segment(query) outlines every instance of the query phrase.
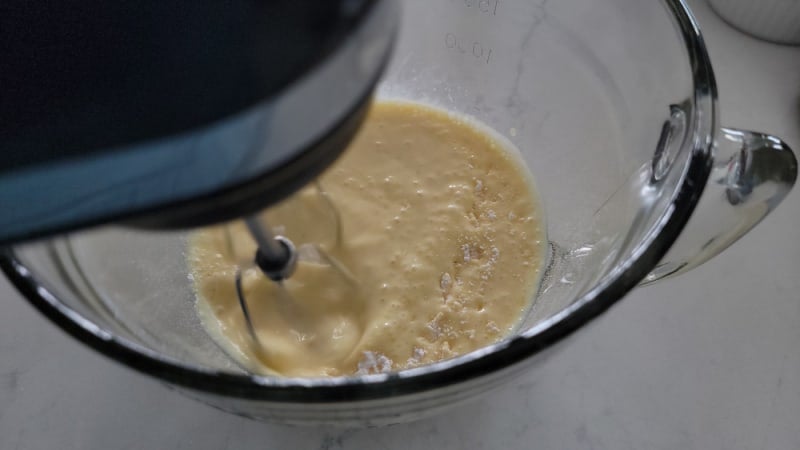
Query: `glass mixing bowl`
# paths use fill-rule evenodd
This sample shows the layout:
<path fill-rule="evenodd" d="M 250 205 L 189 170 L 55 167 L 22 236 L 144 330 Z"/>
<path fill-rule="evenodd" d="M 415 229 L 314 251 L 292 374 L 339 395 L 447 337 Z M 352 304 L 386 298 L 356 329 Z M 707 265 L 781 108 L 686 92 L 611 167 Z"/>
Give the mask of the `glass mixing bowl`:
<path fill-rule="evenodd" d="M 418 100 L 471 116 L 495 129 L 518 147 L 536 181 L 546 212 L 550 248 L 546 273 L 531 310 L 516 334 L 498 343 L 463 356 L 406 371 L 366 376 L 318 379 L 257 376 L 246 373 L 215 345 L 201 326 L 193 308 L 194 296 L 185 263 L 185 233 L 157 233 L 110 227 L 6 249 L 1 267 L 33 305 L 66 331 L 98 351 L 220 409 L 255 418 L 299 424 L 377 425 L 415 419 L 441 410 L 485 392 L 538 365 L 569 336 L 610 307 L 636 285 L 686 270 L 719 252 L 754 225 L 782 199 L 796 180 L 797 163 L 790 150 L 778 139 L 761 134 L 718 127 L 716 90 L 710 63 L 696 23 L 683 1 L 601 0 L 409 0 L 402 3 L 402 24 L 392 60 L 377 95 Z"/>

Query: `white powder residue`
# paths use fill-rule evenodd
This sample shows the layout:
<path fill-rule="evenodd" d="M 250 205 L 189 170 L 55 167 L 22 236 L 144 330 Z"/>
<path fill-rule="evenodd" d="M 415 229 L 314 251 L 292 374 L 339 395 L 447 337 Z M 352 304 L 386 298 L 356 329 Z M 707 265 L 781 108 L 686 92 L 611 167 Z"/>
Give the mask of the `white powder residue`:
<path fill-rule="evenodd" d="M 464 244 L 462 245 L 463 259 L 465 263 L 467 263 L 471 261 L 471 249 L 469 244 Z"/>
<path fill-rule="evenodd" d="M 508 220 L 514 220 L 516 217 L 517 216 L 513 213 L 515 212 L 509 212 L 508 215 Z"/>
<path fill-rule="evenodd" d="M 433 341 L 438 340 L 442 333 L 441 324 L 440 326 L 439 321 L 443 317 L 443 313 L 439 311 L 432 320 L 425 325 L 431 333 Z"/>
<path fill-rule="evenodd" d="M 481 272 L 480 276 L 482 280 L 487 281 L 492 277 L 496 265 L 500 255 L 500 252 L 498 248 L 493 245 L 490 249 L 490 255 L 488 261 L 481 265 Z"/>
<path fill-rule="evenodd" d="M 489 321 L 487 324 L 487 329 L 493 333 L 497 334 L 498 333 L 500 332 L 500 329 L 499 329 L 494 321 Z"/>
<path fill-rule="evenodd" d="M 393 361 L 384 355 L 376 352 L 368 351 L 364 351 L 362 359 L 359 361 L 356 375 L 363 375 L 389 372 L 392 369 Z"/>
<path fill-rule="evenodd" d="M 406 365 L 410 367 L 418 366 L 422 361 L 426 354 L 425 349 L 418 347 L 414 347 L 412 352 L 412 356 L 407 360 Z"/>
<path fill-rule="evenodd" d="M 478 179 L 477 179 L 475 183 L 475 192 L 478 193 L 482 192 L 483 188 L 483 184 L 482 180 Z"/>
<path fill-rule="evenodd" d="M 446 272 L 441 275 L 440 282 L 440 286 L 444 294 L 448 293 L 452 284 L 452 278 L 450 274 Z"/>
<path fill-rule="evenodd" d="M 492 210 L 488 210 L 487 215 L 488 218 L 493 221 L 497 219 L 496 213 Z"/>
<path fill-rule="evenodd" d="M 491 254 L 490 263 L 495 264 L 497 261 L 499 257 L 500 253 L 499 249 L 497 247 L 493 246 L 491 249 Z"/>

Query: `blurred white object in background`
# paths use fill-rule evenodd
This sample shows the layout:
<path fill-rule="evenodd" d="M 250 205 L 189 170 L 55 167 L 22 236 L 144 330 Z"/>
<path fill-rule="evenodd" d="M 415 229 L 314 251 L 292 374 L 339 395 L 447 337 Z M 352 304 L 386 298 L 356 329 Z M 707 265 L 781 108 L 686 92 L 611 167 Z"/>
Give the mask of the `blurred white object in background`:
<path fill-rule="evenodd" d="M 712 9 L 727 22 L 738 29 L 759 38 L 778 43 L 800 45 L 800 0 L 709 0 Z"/>

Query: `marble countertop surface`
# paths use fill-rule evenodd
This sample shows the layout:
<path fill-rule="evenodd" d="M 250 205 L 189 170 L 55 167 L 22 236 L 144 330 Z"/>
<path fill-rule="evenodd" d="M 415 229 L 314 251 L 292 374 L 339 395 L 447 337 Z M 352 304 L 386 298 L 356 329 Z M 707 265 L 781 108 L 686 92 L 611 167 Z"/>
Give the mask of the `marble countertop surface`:
<path fill-rule="evenodd" d="M 128 370 L 88 350 L 49 324 L 16 294 L 3 278 L 0 284 L 0 449 L 19 449 L 365 449 L 615 449 L 800 449 L 800 193 L 796 189 L 776 212 L 721 256 L 681 277 L 635 291 L 548 361 L 546 366 L 488 396 L 445 415 L 415 423 L 380 429 L 349 431 L 285 427 L 260 423 L 225 414 L 169 391 L 159 383 Z M 725 25 L 702 0 L 690 1 L 703 28 L 718 79 L 722 124 L 773 133 L 784 138 L 795 150 L 800 150 L 800 48 L 774 45 L 745 36 Z"/>

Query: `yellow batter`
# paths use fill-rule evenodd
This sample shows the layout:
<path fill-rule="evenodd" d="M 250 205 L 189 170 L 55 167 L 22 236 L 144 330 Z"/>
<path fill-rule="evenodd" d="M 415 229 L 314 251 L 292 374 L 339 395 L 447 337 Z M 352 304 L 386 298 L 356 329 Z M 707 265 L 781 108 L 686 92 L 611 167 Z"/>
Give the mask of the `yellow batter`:
<path fill-rule="evenodd" d="M 358 283 L 353 284 L 307 248 L 295 274 L 286 283 L 284 292 L 255 269 L 244 272 L 243 287 L 264 351 L 255 352 L 235 296 L 234 277 L 237 262 L 251 259 L 256 247 L 241 222 L 198 231 L 190 239 L 189 263 L 198 295 L 198 312 L 211 335 L 233 356 L 254 371 L 294 376 L 331 376 L 396 371 L 466 353 L 501 339 L 515 327 L 528 307 L 538 283 L 543 258 L 544 224 L 531 180 L 510 145 L 461 117 L 422 104 L 381 100 L 373 106 L 361 130 L 343 157 L 320 179 L 342 218 L 342 240 L 337 244 L 332 219 L 317 191 L 309 188 L 266 213 L 268 219 L 297 244 L 313 242 L 346 266 Z"/>

